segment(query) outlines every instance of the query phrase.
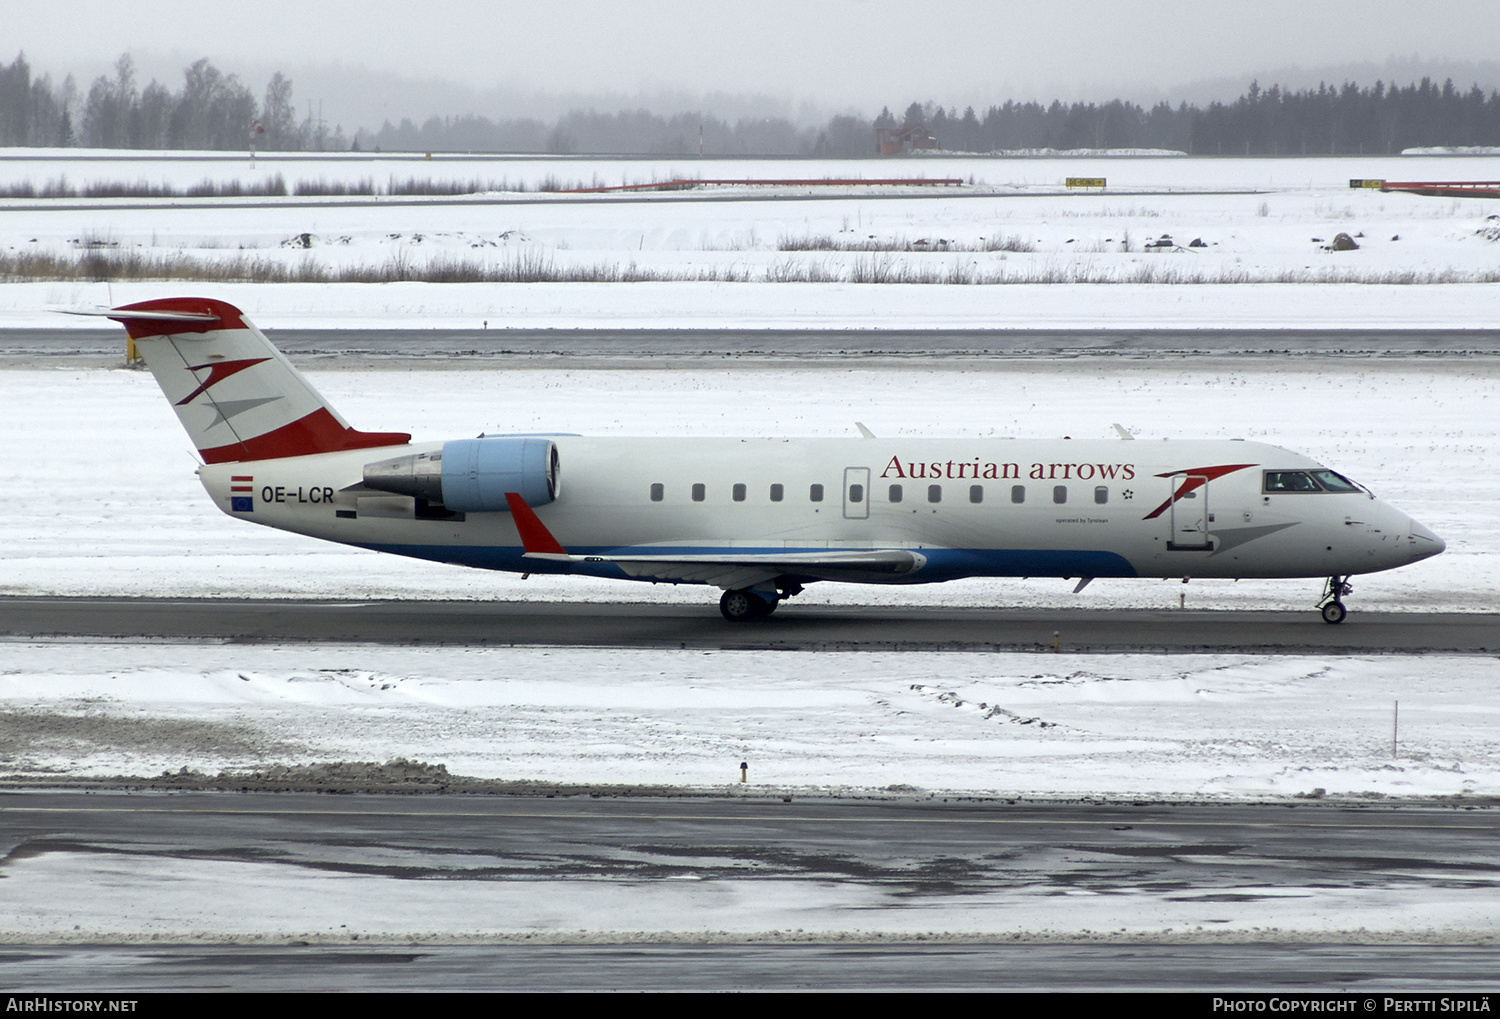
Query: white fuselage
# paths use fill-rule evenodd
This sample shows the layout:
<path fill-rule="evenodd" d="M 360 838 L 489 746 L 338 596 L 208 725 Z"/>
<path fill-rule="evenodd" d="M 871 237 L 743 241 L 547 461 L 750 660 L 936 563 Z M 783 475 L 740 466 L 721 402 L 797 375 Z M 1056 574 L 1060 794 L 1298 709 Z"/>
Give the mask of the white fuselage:
<path fill-rule="evenodd" d="M 884 582 L 923 583 L 969 576 L 1148 577 L 1332 577 L 1391 569 L 1442 551 L 1442 541 L 1415 521 L 1364 491 L 1266 491 L 1265 471 L 1318 470 L 1315 461 L 1272 445 L 1240 441 L 1105 441 L 1004 439 L 766 439 L 553 437 L 561 462 L 556 501 L 536 507 L 536 516 L 570 553 L 713 553 L 883 549 L 921 549 L 923 565 Z M 543 562 L 522 558 L 522 544 L 510 512 L 467 513 L 461 520 L 428 511 L 414 498 L 372 491 L 361 484 L 365 464 L 398 454 L 438 450 L 441 442 L 204 466 L 199 475 L 214 501 L 230 515 L 315 537 L 427 559 L 516 572 L 569 572 L 626 577 L 616 564 Z"/>

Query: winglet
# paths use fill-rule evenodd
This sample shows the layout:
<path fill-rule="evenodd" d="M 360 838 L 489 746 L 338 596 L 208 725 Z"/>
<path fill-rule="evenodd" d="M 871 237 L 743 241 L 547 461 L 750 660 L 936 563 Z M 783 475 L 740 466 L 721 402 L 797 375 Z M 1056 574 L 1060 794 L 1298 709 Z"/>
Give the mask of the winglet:
<path fill-rule="evenodd" d="M 554 555 L 568 555 L 566 551 L 535 514 L 520 495 L 514 492 L 506 492 L 505 497 L 522 542 L 525 554 L 544 553 Z"/>

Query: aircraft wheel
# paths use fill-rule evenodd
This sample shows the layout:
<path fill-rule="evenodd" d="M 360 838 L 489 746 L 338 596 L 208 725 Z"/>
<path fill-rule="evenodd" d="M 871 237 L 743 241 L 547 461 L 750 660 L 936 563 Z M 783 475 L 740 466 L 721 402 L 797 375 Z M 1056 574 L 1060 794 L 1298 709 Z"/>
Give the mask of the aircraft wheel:
<path fill-rule="evenodd" d="M 1340 624 L 1348 614 L 1344 605 L 1338 601 L 1331 601 L 1323 606 L 1321 610 L 1322 617 L 1327 624 Z"/>
<path fill-rule="evenodd" d="M 768 614 L 767 603 L 747 590 L 726 590 L 720 599 L 720 610 L 725 619 L 731 622 L 744 622 Z"/>

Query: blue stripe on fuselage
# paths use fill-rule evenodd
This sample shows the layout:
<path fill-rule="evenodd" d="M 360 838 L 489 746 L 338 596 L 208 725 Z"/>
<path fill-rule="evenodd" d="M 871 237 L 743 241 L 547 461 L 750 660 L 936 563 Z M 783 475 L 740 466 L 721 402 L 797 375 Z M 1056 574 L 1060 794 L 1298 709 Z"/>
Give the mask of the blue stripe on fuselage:
<path fill-rule="evenodd" d="M 960 549 L 923 549 L 912 549 L 927 559 L 926 565 L 914 574 L 886 577 L 875 575 L 870 579 L 885 583 L 928 583 L 971 577 L 1137 577 L 1137 572 L 1125 558 L 1113 552 L 1090 550 Z M 609 563 L 561 563 L 524 558 L 522 547 L 389 544 L 361 544 L 365 549 L 476 568 L 511 572 L 573 574 L 618 579 L 651 580 L 627 576 L 617 565 Z M 708 558 L 748 555 L 808 554 L 870 550 L 874 549 L 704 547 L 700 546 L 654 547 L 644 548 L 583 547 L 570 549 L 574 554 L 619 556 L 640 555 L 701 555 Z"/>

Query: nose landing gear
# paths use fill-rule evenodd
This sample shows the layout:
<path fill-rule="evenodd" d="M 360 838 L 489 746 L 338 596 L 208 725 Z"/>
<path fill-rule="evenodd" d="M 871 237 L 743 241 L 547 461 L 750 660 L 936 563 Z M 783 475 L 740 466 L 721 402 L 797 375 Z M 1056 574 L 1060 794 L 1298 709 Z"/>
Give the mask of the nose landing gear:
<path fill-rule="evenodd" d="M 1318 604 L 1323 620 L 1329 624 L 1340 624 L 1346 617 L 1347 611 L 1342 601 L 1343 597 L 1352 593 L 1353 588 L 1344 577 L 1333 576 L 1326 581 L 1322 597 Z"/>

